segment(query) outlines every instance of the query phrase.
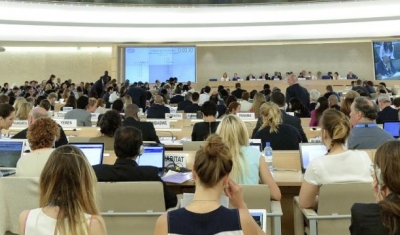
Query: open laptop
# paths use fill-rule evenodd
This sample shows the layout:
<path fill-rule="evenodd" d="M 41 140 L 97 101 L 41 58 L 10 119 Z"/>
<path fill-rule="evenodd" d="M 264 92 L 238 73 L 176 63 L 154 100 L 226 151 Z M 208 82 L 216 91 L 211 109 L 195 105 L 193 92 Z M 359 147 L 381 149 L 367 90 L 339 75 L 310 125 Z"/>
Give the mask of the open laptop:
<path fill-rule="evenodd" d="M 1 139 L 0 142 L 0 170 L 3 176 L 7 176 L 13 174 L 15 174 L 15 170 L 17 163 L 21 156 L 22 156 L 24 147 L 25 141 L 24 139 L 12 139 L 14 140 L 6 139 Z"/>
<path fill-rule="evenodd" d="M 92 166 L 95 165 L 102 164 L 103 160 L 104 150 L 104 143 L 68 143 L 71 145 L 78 147 L 85 155 L 87 159 Z"/>
<path fill-rule="evenodd" d="M 383 129 L 388 132 L 395 138 L 399 138 L 400 132 L 400 121 L 388 121 L 383 123 Z"/>
<path fill-rule="evenodd" d="M 326 155 L 327 151 L 326 146 L 320 143 L 301 143 L 299 144 L 300 158 L 302 173 L 304 174 L 309 164 L 313 159 Z"/>
<path fill-rule="evenodd" d="M 262 145 L 263 144 L 259 143 L 250 142 L 250 146 L 260 151 L 260 152 L 264 151 L 262 149 Z"/>
<path fill-rule="evenodd" d="M 164 164 L 165 148 L 163 144 L 151 143 L 143 143 L 143 152 L 136 160 L 136 161 L 139 166 L 153 166 L 158 168 L 160 173 L 162 173 L 164 169 Z"/>
<path fill-rule="evenodd" d="M 267 224 L 266 220 L 267 216 L 267 213 L 265 209 L 249 209 L 249 211 L 251 215 L 256 222 L 261 228 L 264 232 L 267 232 Z"/>

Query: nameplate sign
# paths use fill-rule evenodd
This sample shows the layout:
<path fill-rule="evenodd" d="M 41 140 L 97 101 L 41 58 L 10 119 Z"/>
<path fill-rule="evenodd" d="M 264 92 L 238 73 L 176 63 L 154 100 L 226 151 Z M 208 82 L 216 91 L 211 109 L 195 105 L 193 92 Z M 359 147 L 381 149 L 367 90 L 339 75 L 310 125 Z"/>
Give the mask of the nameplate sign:
<path fill-rule="evenodd" d="M 93 121 L 97 121 L 100 114 L 101 113 L 91 113 L 91 120 Z"/>
<path fill-rule="evenodd" d="M 27 128 L 28 126 L 28 120 L 14 120 L 11 128 L 14 127 L 23 127 Z"/>
<path fill-rule="evenodd" d="M 186 164 L 188 156 L 188 154 L 165 154 L 164 163 L 165 163 L 164 166 L 167 167 L 174 167 L 172 166 L 185 167 L 186 169 Z"/>
<path fill-rule="evenodd" d="M 66 119 L 62 120 L 58 119 L 53 119 L 63 128 L 76 128 L 77 126 L 77 120 L 73 119 Z"/>
<path fill-rule="evenodd" d="M 66 112 L 73 110 L 73 107 L 63 107 L 63 111 Z"/>
<path fill-rule="evenodd" d="M 187 113 L 186 115 L 186 119 L 197 119 L 197 114 L 195 113 Z"/>
<path fill-rule="evenodd" d="M 254 120 L 255 118 L 255 117 L 254 113 L 237 113 L 237 115 L 240 119 L 245 120 Z"/>
<path fill-rule="evenodd" d="M 170 113 L 176 113 L 177 111 L 177 107 L 169 107 L 170 111 Z"/>
<path fill-rule="evenodd" d="M 156 130 L 157 129 L 163 129 L 170 128 L 170 121 L 164 120 L 149 120 L 149 119 L 146 121 L 153 123 L 153 124 Z"/>
<path fill-rule="evenodd" d="M 59 118 L 63 119 L 65 116 L 66 112 L 57 112 L 55 113 L 54 114 L 54 118 L 58 118 L 61 119 Z"/>
<path fill-rule="evenodd" d="M 178 120 L 182 120 L 183 118 L 183 113 L 166 113 L 165 116 L 166 119 Z"/>
<path fill-rule="evenodd" d="M 298 78 L 299 81 L 305 81 L 307 79 L 305 78 Z"/>

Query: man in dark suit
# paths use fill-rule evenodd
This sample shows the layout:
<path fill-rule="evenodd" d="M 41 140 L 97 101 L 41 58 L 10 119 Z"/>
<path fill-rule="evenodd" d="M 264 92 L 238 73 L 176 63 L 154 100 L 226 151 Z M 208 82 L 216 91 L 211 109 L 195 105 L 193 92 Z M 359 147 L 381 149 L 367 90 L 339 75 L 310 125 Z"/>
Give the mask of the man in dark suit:
<path fill-rule="evenodd" d="M 178 103 L 183 101 L 184 99 L 184 97 L 182 95 L 181 89 L 177 88 L 175 90 L 175 94 L 170 100 L 170 104 L 178 104 Z"/>
<path fill-rule="evenodd" d="M 194 92 L 192 95 L 192 104 L 185 107 L 184 109 L 184 113 L 197 113 L 199 110 L 200 112 L 201 106 L 198 105 L 199 99 L 200 96 L 198 92 Z"/>
<path fill-rule="evenodd" d="M 177 109 L 178 111 L 182 111 L 186 108 L 185 107 L 193 104 L 191 100 L 192 94 L 193 93 L 190 92 L 186 93 L 184 97 L 184 101 L 182 101 L 178 103 L 178 107 Z"/>
<path fill-rule="evenodd" d="M 37 119 L 45 117 L 48 117 L 48 113 L 47 112 L 44 108 L 38 107 L 33 109 L 32 109 L 28 116 L 28 125 L 30 125 L 36 121 Z M 60 137 L 59 139 L 55 141 L 55 146 L 56 148 L 60 146 L 68 144 L 68 141 L 66 135 L 64 131 L 60 125 L 58 125 L 58 126 L 60 130 Z M 18 133 L 11 138 L 13 139 L 27 139 L 27 132 L 28 128 L 26 128 Z"/>
<path fill-rule="evenodd" d="M 289 87 L 287 87 L 286 92 L 286 103 L 289 103 L 289 100 L 294 97 L 295 97 L 301 100 L 301 101 L 305 107 L 309 107 L 310 100 L 310 96 L 309 93 L 306 88 L 303 87 L 298 84 L 298 80 L 296 75 L 294 74 L 290 74 L 288 77 L 288 81 Z"/>
<path fill-rule="evenodd" d="M 114 143 L 114 151 L 117 157 L 117 159 L 114 165 L 101 164 L 92 166 L 99 182 L 108 182 L 131 181 L 160 181 L 163 185 L 164 197 L 166 209 L 177 206 L 177 198 L 175 194 L 170 191 L 159 176 L 159 169 L 152 166 L 139 166 L 136 161 L 137 157 L 141 155 L 141 153 L 143 142 L 141 132 L 140 130 L 134 127 L 119 127 L 114 135 L 115 140 Z"/>
<path fill-rule="evenodd" d="M 134 83 L 134 85 L 130 86 L 126 94 L 132 97 L 132 102 L 138 106 L 138 107 L 143 109 L 144 110 L 146 106 L 147 95 L 145 90 L 137 86 L 137 83 Z"/>
<path fill-rule="evenodd" d="M 369 91 L 366 89 L 367 88 L 363 86 L 363 81 L 360 79 L 359 78 L 356 82 L 355 86 L 353 87 L 352 88 L 353 92 L 354 91 L 360 92 L 358 93 L 365 92 L 367 95 L 368 93 L 368 97 L 370 95 Z"/>
<path fill-rule="evenodd" d="M 273 103 L 277 104 L 281 111 L 282 115 L 282 123 L 290 125 L 296 128 L 299 132 L 301 136 L 302 141 L 300 142 L 304 143 L 308 143 L 308 140 L 306 135 L 301 125 L 301 121 L 299 117 L 293 116 L 290 115 L 286 113 L 284 109 L 285 107 L 285 97 L 283 93 L 279 92 L 272 92 L 270 98 Z M 254 136 L 258 131 L 262 124 L 262 117 L 260 117 L 253 132 L 252 136 Z"/>
<path fill-rule="evenodd" d="M 388 94 L 382 94 L 378 97 L 378 101 L 379 107 L 381 111 L 377 114 L 378 116 L 376 120 L 376 121 L 378 124 L 382 124 L 387 121 L 398 121 L 399 119 L 399 112 L 398 110 L 391 107 L 391 100 Z"/>
<path fill-rule="evenodd" d="M 142 132 L 142 137 L 144 141 L 154 141 L 158 143 L 160 143 L 160 141 L 156 133 L 153 123 L 149 122 L 141 122 L 139 119 L 138 115 L 139 109 L 137 105 L 133 104 L 130 104 L 126 106 L 125 111 L 125 119 L 123 122 L 123 126 L 132 126 L 138 129 Z"/>
<path fill-rule="evenodd" d="M 192 89 L 191 84 L 191 83 L 189 80 L 186 85 L 183 85 L 183 91 L 186 91 L 187 92 L 191 90 Z"/>
<path fill-rule="evenodd" d="M 158 95 L 156 95 L 154 99 L 154 104 L 150 107 L 148 108 L 147 113 L 147 118 L 153 118 L 164 119 L 166 113 L 170 113 L 170 109 L 168 107 L 164 106 L 164 101 L 162 96 Z"/>
<path fill-rule="evenodd" d="M 241 84 L 240 83 L 236 83 L 235 86 L 236 90 L 231 92 L 231 95 L 235 96 L 237 99 L 241 99 L 242 97 L 243 92 L 246 92 L 246 90 L 242 90 L 241 88 Z"/>
<path fill-rule="evenodd" d="M 91 89 L 91 92 L 96 92 L 97 96 L 97 97 L 101 98 L 104 92 L 104 87 L 106 84 L 111 78 L 112 77 L 108 76 L 108 71 L 105 71 L 104 75 L 100 77 L 100 79 L 95 82 Z"/>

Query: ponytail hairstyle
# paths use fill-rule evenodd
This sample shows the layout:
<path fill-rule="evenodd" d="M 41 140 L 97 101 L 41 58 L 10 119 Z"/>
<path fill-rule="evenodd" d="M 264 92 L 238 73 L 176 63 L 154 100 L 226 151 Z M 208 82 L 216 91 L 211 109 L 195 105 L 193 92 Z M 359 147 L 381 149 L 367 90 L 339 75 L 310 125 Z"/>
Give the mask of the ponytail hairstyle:
<path fill-rule="evenodd" d="M 194 164 L 193 168 L 199 178 L 201 183 L 204 187 L 211 188 L 218 184 L 220 180 L 232 171 L 233 165 L 232 157 L 231 157 L 229 149 L 220 136 L 216 134 L 212 134 L 205 140 L 204 144 L 196 153 Z"/>
<path fill-rule="evenodd" d="M 252 109 L 254 113 L 256 118 L 258 118 L 260 115 L 260 108 L 262 104 L 266 102 L 266 98 L 265 98 L 264 94 L 260 93 L 256 93 L 253 98 L 253 103 L 251 109 Z"/>
<path fill-rule="evenodd" d="M 389 235 L 395 235 L 399 229 L 398 225 L 400 222 L 400 178 L 396 176 L 400 175 L 400 142 L 396 140 L 392 141 L 389 141 L 383 144 L 378 148 L 376 152 L 374 161 L 376 178 L 379 184 L 380 190 L 384 189 L 387 187 L 392 193 L 386 196 L 387 197 L 378 203 L 381 208 L 381 216 L 383 224 L 389 231 Z"/>
<path fill-rule="evenodd" d="M 317 121 L 319 124 L 319 121 L 324 111 L 329 108 L 329 103 L 328 99 L 324 97 L 319 97 L 321 98 L 318 98 L 316 107 L 315 112 Z"/>
<path fill-rule="evenodd" d="M 248 173 L 248 164 L 245 156 L 241 150 L 242 146 L 249 146 L 249 137 L 247 129 L 245 124 L 240 118 L 235 115 L 229 114 L 231 115 L 225 115 L 219 124 L 216 132 L 229 147 L 230 153 L 233 163 L 233 167 L 230 178 L 239 183 L 243 182 L 243 180 Z"/>
<path fill-rule="evenodd" d="M 341 112 L 335 109 L 328 109 L 323 112 L 321 119 L 321 124 L 322 130 L 325 130 L 328 134 L 331 139 L 331 143 L 329 147 L 328 148 L 328 152 L 330 152 L 332 148 L 336 145 L 343 145 L 346 141 L 346 140 L 350 133 L 351 128 L 350 127 L 350 123 L 348 118 Z"/>
<path fill-rule="evenodd" d="M 260 130 L 266 128 L 266 127 L 270 127 L 270 133 L 274 133 L 273 132 L 277 133 L 278 131 L 278 127 L 280 124 L 282 120 L 282 114 L 279 108 L 275 103 L 271 102 L 267 102 L 267 103 L 262 104 L 260 108 L 260 115 L 263 119 L 263 123 L 260 129 Z"/>

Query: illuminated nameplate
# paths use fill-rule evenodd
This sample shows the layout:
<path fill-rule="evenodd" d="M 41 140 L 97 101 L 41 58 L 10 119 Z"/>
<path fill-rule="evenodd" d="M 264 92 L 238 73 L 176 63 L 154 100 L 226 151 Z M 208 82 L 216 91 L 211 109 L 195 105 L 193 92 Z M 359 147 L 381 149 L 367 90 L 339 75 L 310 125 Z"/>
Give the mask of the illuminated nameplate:
<path fill-rule="evenodd" d="M 73 119 L 66 119 L 62 120 L 58 119 L 53 119 L 60 125 L 61 125 L 62 128 L 76 128 L 77 126 L 77 120 Z"/>
<path fill-rule="evenodd" d="M 67 112 L 58 112 L 54 113 L 54 118 L 64 118 L 66 113 Z"/>
<path fill-rule="evenodd" d="M 12 125 L 11 128 L 16 127 L 23 127 L 27 128 L 28 126 L 28 120 L 14 120 Z"/>
<path fill-rule="evenodd" d="M 305 78 L 298 78 L 299 81 L 305 81 L 307 79 Z"/>
<path fill-rule="evenodd" d="M 168 167 L 166 166 L 171 167 L 176 166 L 181 167 L 185 167 L 186 169 L 186 164 L 188 156 L 188 154 L 165 154 L 164 163 L 166 164 L 163 166 Z"/>
<path fill-rule="evenodd" d="M 97 121 L 100 114 L 101 113 L 91 113 L 91 120 L 93 121 Z"/>
<path fill-rule="evenodd" d="M 73 107 L 63 107 L 62 111 L 63 110 L 65 112 L 67 112 L 73 110 Z"/>
<path fill-rule="evenodd" d="M 181 120 L 183 119 L 183 113 L 166 113 L 165 116 L 166 119 Z"/>
<path fill-rule="evenodd" d="M 161 129 L 170 128 L 170 121 L 164 120 L 149 120 L 147 121 L 153 123 L 153 124 L 156 130 L 157 129 Z"/>
<path fill-rule="evenodd" d="M 177 107 L 169 107 L 170 111 L 170 113 L 176 113 L 177 111 Z"/>
<path fill-rule="evenodd" d="M 255 118 L 255 117 L 254 113 L 237 113 L 237 115 L 240 119 L 245 120 L 254 120 Z"/>
<path fill-rule="evenodd" d="M 187 113 L 186 115 L 186 119 L 197 119 L 197 114 L 195 113 Z"/>
<path fill-rule="evenodd" d="M 295 116 L 294 113 L 295 112 L 286 112 L 288 115 Z"/>

